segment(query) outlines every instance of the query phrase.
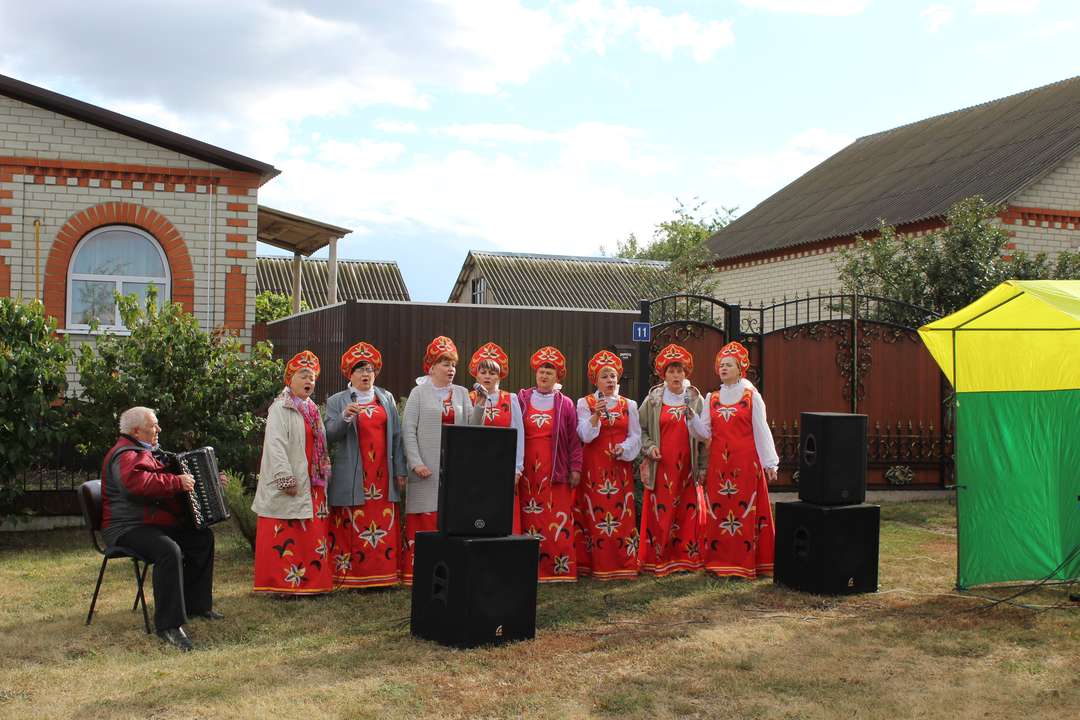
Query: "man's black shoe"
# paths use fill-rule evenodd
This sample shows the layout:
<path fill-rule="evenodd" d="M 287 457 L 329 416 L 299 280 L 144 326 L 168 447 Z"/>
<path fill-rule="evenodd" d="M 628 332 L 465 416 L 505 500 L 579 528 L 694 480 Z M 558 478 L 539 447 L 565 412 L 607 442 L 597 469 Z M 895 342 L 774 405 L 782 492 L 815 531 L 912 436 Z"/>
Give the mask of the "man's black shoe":
<path fill-rule="evenodd" d="M 193 645 L 191 639 L 187 636 L 182 627 L 176 627 L 157 631 L 157 636 L 164 641 L 176 647 L 183 652 L 192 651 Z"/>
<path fill-rule="evenodd" d="M 196 616 L 203 619 L 214 620 L 222 620 L 225 616 L 221 613 L 215 610 L 211 609 L 203 613 L 201 613 Z"/>

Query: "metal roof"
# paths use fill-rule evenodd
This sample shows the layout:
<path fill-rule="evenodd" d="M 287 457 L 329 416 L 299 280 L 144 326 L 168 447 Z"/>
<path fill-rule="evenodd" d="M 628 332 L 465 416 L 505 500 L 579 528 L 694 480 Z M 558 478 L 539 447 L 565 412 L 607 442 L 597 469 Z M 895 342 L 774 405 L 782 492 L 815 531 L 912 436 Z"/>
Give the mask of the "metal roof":
<path fill-rule="evenodd" d="M 409 301 L 410 297 L 397 263 L 392 261 L 339 260 L 337 262 L 338 300 L 343 301 L 351 299 Z M 292 257 L 258 256 L 257 261 L 257 292 L 270 291 L 288 296 L 292 295 Z M 312 309 L 327 305 L 328 260 L 324 258 L 307 258 L 302 261 L 302 298 Z"/>
<path fill-rule="evenodd" d="M 880 219 L 895 226 L 944 217 L 953 203 L 976 194 L 995 204 L 1004 203 L 1080 150 L 1080 76 L 857 139 L 712 236 L 708 242 L 718 260 L 732 259 L 875 231 Z"/>
<path fill-rule="evenodd" d="M 271 165 L 106 109 L 0 74 L 0 94 L 72 118 L 162 147 L 233 170 L 255 173 L 261 176 L 263 183 L 281 173 Z"/>
<path fill-rule="evenodd" d="M 307 256 L 326 246 L 332 241 L 351 233 L 351 229 L 343 228 L 265 206 L 258 205 L 257 241 Z"/>
<path fill-rule="evenodd" d="M 447 302 L 462 302 L 472 290 L 465 285 L 474 266 L 485 282 L 485 304 L 512 306 L 611 309 L 637 309 L 639 300 L 646 294 L 649 281 L 666 268 L 669 263 L 658 261 L 603 257 L 566 256 L 470 250 Z"/>

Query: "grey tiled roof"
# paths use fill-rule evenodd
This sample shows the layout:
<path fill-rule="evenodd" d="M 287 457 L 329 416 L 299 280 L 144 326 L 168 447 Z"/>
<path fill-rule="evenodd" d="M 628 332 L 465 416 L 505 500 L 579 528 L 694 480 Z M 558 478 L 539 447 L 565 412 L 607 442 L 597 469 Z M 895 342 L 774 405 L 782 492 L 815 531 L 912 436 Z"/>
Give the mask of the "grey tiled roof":
<path fill-rule="evenodd" d="M 338 301 L 353 299 L 406 301 L 410 300 L 408 291 L 396 262 L 382 261 L 342 260 L 338 259 Z M 292 257 L 259 256 L 257 260 L 257 292 L 270 291 L 290 296 L 292 292 Z M 328 261 L 322 258 L 305 258 L 302 263 L 302 297 L 313 309 L 326 304 L 327 293 Z"/>
<path fill-rule="evenodd" d="M 718 259 L 732 259 L 876 230 L 879 218 L 895 226 L 943 217 L 953 203 L 976 194 L 995 204 L 1004 203 L 1080 150 L 1080 76 L 1008 97 L 934 117 L 858 139 L 770 197 L 713 236 L 708 242 Z"/>
<path fill-rule="evenodd" d="M 485 304 L 520 306 L 608 309 L 637 309 L 639 300 L 652 294 L 647 289 L 648 283 L 667 267 L 667 262 L 606 257 L 582 257 L 500 252 L 470 251 L 447 302 L 469 302 L 471 290 L 467 283 L 474 265 L 485 282 Z"/>

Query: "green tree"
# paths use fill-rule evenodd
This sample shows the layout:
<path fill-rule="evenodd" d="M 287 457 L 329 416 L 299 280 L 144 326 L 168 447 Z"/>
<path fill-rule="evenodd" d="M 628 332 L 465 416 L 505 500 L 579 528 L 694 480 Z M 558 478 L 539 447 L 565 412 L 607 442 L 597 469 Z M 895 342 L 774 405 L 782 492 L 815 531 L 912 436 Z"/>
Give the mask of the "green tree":
<path fill-rule="evenodd" d="M 269 291 L 263 291 L 256 296 L 256 303 L 255 322 L 269 322 L 289 316 L 292 312 L 292 298 L 286 295 Z M 305 300 L 301 299 L 301 311 L 309 310 L 310 306 Z"/>
<path fill-rule="evenodd" d="M 73 357 L 65 337 L 55 335 L 55 320 L 46 316 L 40 301 L 27 302 L 5 297 L 0 299 L 0 440 L 0 507 L 7 505 L 21 492 L 15 481 L 17 475 L 62 440 L 64 428 L 63 414 L 58 403 L 65 388 L 66 370 Z"/>
<path fill-rule="evenodd" d="M 116 438 L 118 414 L 128 407 L 139 405 L 155 408 L 163 429 L 162 446 L 178 452 L 206 445 L 214 446 L 222 467 L 244 472 L 252 463 L 264 423 L 264 411 L 281 387 L 283 368 L 280 361 L 272 359 L 270 343 L 258 343 L 246 357 L 238 339 L 224 332 L 207 333 L 178 303 L 170 303 L 159 309 L 152 290 L 141 308 L 135 296 L 116 297 L 128 336 L 105 334 L 95 344 L 82 346 L 77 363 L 82 387 L 77 404 L 78 435 L 82 452 L 93 453 L 107 449 Z"/>
<path fill-rule="evenodd" d="M 903 301 L 944 315 L 964 307 L 1003 281 L 1010 279 L 1057 279 L 1080 278 L 1080 252 L 1062 252 L 1053 263 L 1044 252 L 1034 255 L 1008 249 L 1011 239 L 1006 229 L 994 222 L 1001 210 L 978 196 L 957 202 L 947 213 L 947 225 L 943 229 L 918 237 L 898 234 L 894 227 L 882 222 L 877 237 L 869 239 L 858 236 L 854 245 L 840 251 L 836 266 L 845 292 L 879 296 Z M 905 311 L 882 309 L 888 316 L 882 319 L 912 323 L 921 318 L 891 317 Z"/>
<path fill-rule="evenodd" d="M 690 207 L 677 199 L 673 217 L 656 224 L 651 242 L 643 243 L 632 233 L 624 241 L 618 241 L 614 255 L 621 258 L 664 261 L 669 264 L 661 273 L 644 267 L 640 271 L 643 297 L 657 297 L 676 293 L 709 294 L 714 284 L 711 279 L 713 255 L 707 244 L 708 239 L 734 219 L 736 208 L 721 208 L 710 213 L 705 211 L 706 203 L 696 198 Z"/>

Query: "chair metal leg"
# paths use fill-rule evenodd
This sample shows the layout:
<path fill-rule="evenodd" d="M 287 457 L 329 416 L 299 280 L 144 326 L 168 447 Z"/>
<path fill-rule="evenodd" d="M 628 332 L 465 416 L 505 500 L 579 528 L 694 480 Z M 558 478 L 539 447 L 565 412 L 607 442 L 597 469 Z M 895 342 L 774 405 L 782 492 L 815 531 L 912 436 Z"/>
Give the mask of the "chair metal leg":
<path fill-rule="evenodd" d="M 100 569 L 99 574 L 93 595 L 89 611 L 87 616 L 86 625 L 90 624 L 102 582 L 104 573 L 108 562 L 108 557 L 104 557 Z"/>
<path fill-rule="evenodd" d="M 131 611 L 134 612 L 139 608 L 140 595 L 139 590 L 141 588 L 139 561 L 133 557 L 132 560 L 134 565 L 135 579 L 137 586 L 137 590 Z"/>
<path fill-rule="evenodd" d="M 132 611 L 141 604 L 142 608 L 145 630 L 147 634 L 151 633 L 150 625 L 144 591 L 144 583 L 146 574 L 149 568 L 149 563 L 145 563 L 140 574 L 138 561 L 133 558 L 134 568 L 137 586 L 137 592 L 134 606 Z"/>

